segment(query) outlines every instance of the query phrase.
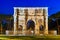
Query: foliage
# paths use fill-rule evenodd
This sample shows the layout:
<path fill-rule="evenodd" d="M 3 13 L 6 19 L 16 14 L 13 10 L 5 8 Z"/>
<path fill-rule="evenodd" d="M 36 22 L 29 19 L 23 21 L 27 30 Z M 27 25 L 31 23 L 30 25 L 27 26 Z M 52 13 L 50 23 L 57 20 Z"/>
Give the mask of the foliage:
<path fill-rule="evenodd" d="M 49 15 L 48 22 L 49 30 L 57 30 L 58 26 L 57 28 L 58 25 L 56 25 L 60 23 L 59 22 L 58 20 L 60 19 L 60 11 L 56 13 L 51 15 L 50 17 Z M 54 20 L 53 21 L 53 19 L 54 19 Z M 57 22 L 58 22 L 58 23 L 57 24 Z"/>

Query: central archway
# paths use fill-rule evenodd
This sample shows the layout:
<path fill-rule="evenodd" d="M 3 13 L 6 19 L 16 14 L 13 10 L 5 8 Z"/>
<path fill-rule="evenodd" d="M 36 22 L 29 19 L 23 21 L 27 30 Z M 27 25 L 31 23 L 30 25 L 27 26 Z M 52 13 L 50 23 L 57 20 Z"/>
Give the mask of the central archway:
<path fill-rule="evenodd" d="M 35 28 L 35 22 L 34 21 L 30 19 L 29 21 L 28 19 L 27 26 L 27 30 L 31 29 L 32 30 L 36 29 Z"/>

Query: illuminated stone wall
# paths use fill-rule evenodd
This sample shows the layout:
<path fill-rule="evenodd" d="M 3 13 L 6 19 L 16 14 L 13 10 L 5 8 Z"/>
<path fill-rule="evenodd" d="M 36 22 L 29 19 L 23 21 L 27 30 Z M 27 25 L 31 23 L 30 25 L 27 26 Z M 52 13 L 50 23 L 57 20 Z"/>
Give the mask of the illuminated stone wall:
<path fill-rule="evenodd" d="M 18 7 L 14 7 L 14 34 L 17 34 L 16 30 L 17 32 L 21 24 L 23 28 L 22 31 L 22 33 L 26 33 L 24 34 L 28 33 L 27 30 L 28 32 L 27 27 L 28 26 L 26 26 L 28 21 L 31 19 L 35 22 L 35 29 L 34 27 L 35 31 L 34 29 L 34 34 L 38 35 L 37 34 L 39 35 L 40 34 L 40 30 L 38 29 L 40 29 L 40 25 L 43 25 L 44 27 L 43 35 L 44 34 L 48 34 L 48 8 L 46 7 L 41 7 L 37 8 L 39 7 L 35 8 L 34 7 L 32 8 L 26 8 L 22 7 L 24 8 Z M 17 8 L 19 10 L 18 13 L 17 15 L 17 10 L 16 12 Z M 17 20 L 18 19 L 18 24 L 17 24 L 16 25 Z M 18 25 L 18 27 L 16 26 Z M 18 15 L 18 18 L 17 17 Z"/>

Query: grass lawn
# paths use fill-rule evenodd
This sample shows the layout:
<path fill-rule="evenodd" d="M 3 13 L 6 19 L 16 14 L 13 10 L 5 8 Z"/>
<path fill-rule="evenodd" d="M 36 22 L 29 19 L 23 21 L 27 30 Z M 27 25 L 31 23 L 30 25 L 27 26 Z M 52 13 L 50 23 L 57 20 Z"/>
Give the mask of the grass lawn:
<path fill-rule="evenodd" d="M 0 36 L 0 39 L 3 40 L 60 40 L 60 36 L 58 35 L 56 36 Z"/>

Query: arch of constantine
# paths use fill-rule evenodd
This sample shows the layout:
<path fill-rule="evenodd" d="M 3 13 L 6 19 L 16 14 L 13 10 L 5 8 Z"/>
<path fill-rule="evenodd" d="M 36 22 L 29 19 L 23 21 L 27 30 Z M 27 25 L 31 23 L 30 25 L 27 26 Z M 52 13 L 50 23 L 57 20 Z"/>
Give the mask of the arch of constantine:
<path fill-rule="evenodd" d="M 23 35 L 21 34 L 26 35 L 33 35 L 31 34 L 36 35 L 44 34 L 44 35 L 48 34 L 48 8 L 46 7 L 14 7 L 14 34 L 17 35 L 15 34 L 19 34 Z"/>

